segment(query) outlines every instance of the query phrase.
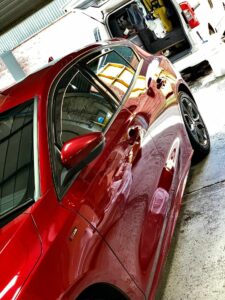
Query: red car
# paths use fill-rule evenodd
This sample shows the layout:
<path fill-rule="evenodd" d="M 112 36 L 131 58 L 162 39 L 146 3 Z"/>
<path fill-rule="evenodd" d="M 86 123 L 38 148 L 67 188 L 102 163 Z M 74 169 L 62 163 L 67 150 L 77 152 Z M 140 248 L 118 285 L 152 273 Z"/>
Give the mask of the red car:
<path fill-rule="evenodd" d="M 207 155 L 210 149 L 209 135 L 190 91 L 184 81 L 165 57 L 151 55 L 128 41 L 116 39 L 112 41 L 87 47 L 47 66 L 14 86 L 2 92 L 0 99 L 0 281 L 0 299 L 44 300 L 59 299 L 108 299 L 153 299 L 155 294 L 160 274 L 169 246 L 174 229 L 194 150 L 194 159 L 198 160 Z"/>

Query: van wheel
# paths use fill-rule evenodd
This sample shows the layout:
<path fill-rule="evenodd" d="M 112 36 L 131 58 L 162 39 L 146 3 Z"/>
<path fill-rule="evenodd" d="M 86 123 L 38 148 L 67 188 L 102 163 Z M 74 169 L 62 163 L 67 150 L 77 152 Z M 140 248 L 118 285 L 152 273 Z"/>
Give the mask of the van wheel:
<path fill-rule="evenodd" d="M 194 163 L 196 163 L 203 159 L 210 151 L 210 140 L 207 128 L 203 120 L 196 104 L 190 96 L 183 92 L 179 92 L 179 97 L 181 112 L 190 141 L 194 151 L 193 160 Z"/>

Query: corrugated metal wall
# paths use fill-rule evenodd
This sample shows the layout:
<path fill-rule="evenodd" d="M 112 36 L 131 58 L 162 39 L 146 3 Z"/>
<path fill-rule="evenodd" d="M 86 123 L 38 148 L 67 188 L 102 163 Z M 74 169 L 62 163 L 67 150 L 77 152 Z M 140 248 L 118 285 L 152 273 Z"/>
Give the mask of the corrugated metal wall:
<path fill-rule="evenodd" d="M 36 1 L 30 0 L 1 0 L 0 3 L 0 34 L 3 34 L 13 27 L 21 22 L 42 8 L 46 5 L 53 1 L 54 0 L 34 0 Z"/>
<path fill-rule="evenodd" d="M 0 36 L 0 55 L 8 51 L 13 49 L 35 34 L 42 30 L 64 15 L 66 15 L 62 8 L 64 6 L 70 2 L 70 0 L 54 0 L 52 3 L 46 6 L 34 14 L 6 33 Z"/>

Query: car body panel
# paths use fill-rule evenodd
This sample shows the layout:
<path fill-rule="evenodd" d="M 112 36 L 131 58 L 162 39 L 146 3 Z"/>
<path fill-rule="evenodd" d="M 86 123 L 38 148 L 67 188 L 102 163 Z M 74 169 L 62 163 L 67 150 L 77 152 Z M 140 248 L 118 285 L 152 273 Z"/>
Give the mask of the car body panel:
<path fill-rule="evenodd" d="M 37 263 L 41 256 L 42 250 L 42 246 L 38 231 L 37 230 L 36 225 L 31 215 L 27 213 L 23 213 L 7 225 L 1 229 L 0 242 L 0 256 L 1 270 L 4 270 L 4 274 L 1 275 L 0 288 L 0 299 L 15 299 L 20 291 L 24 283 Z"/>
<path fill-rule="evenodd" d="M 15 257 L 7 240 L 13 245 L 13 226 L 25 217 L 30 220 L 29 232 L 24 229 L 19 233 L 20 243 L 31 236 L 34 242 L 29 245 L 31 261 L 27 260 L 27 268 L 21 268 L 21 283 L 12 285 L 8 292 L 14 295 L 17 290 L 18 299 L 73 299 L 92 284 L 107 283 L 119 289 L 131 299 L 144 299 L 144 295 L 153 299 L 159 276 L 171 239 L 178 213 L 191 160 L 192 151 L 179 110 L 178 96 L 179 84 L 185 84 L 164 57 L 151 55 L 127 41 L 117 39 L 100 45 L 94 45 L 69 55 L 61 60 L 30 76 L 22 82 L 3 92 L 0 99 L 0 108 L 2 112 L 36 97 L 38 104 L 38 139 L 40 190 L 40 198 L 22 215 L 16 218 L 0 230 L 2 244 L 10 256 Z M 61 194 L 57 194 L 53 173 L 51 153 L 51 139 L 53 128 L 49 115 L 51 92 L 66 69 L 75 64 L 80 58 L 101 48 L 105 48 L 121 45 L 133 48 L 141 59 L 140 67 L 141 84 L 146 83 L 145 91 L 134 95 L 134 89 L 130 88 L 130 93 L 117 109 L 114 119 L 105 132 L 105 145 L 102 152 L 73 179 L 70 186 Z M 163 86 L 157 79 L 163 75 Z"/>
<path fill-rule="evenodd" d="M 74 184 L 71 191 L 70 202 L 66 205 L 73 207 L 93 225 L 100 233 L 118 257 L 131 276 L 142 290 L 148 292 L 149 275 L 156 266 L 156 253 L 163 236 L 168 218 L 168 214 L 176 203 L 171 203 L 178 180 L 187 174 L 182 172 L 190 165 L 190 156 L 192 152 L 187 135 L 181 150 L 189 146 L 189 156 L 178 163 L 178 155 L 180 155 L 180 145 L 185 128 L 180 115 L 175 86 L 176 77 L 171 74 L 169 97 L 156 87 L 156 78 L 151 81 L 152 88 L 155 92 L 154 95 L 141 94 L 138 98 L 128 98 L 124 105 L 131 113 L 130 118 L 124 116 L 125 111 L 120 113 L 106 135 L 106 146 L 103 153 L 98 159 L 95 165 L 90 165 Z M 143 131 L 142 140 L 136 151 L 133 147 L 129 152 L 128 144 L 124 139 L 124 135 L 134 124 L 139 125 Z M 83 187 L 88 181 L 88 190 L 82 193 L 79 187 L 82 183 Z M 145 75 L 147 66 L 145 64 L 140 74 Z M 144 178 L 142 174 L 142 170 L 148 165 Z M 164 173 L 157 172 L 158 168 L 162 171 L 164 167 Z M 171 171 L 167 168 L 172 162 Z M 156 57 L 160 61 L 164 59 L 161 57 Z M 126 247 L 122 246 L 125 239 Z M 138 156 L 132 157 L 136 152 Z M 127 121 L 132 123 L 127 126 Z M 107 142 L 107 136 L 111 137 Z M 162 131 L 157 131 L 162 127 Z M 116 132 L 117 136 L 112 135 Z M 168 175 L 172 177 L 170 180 Z"/>
<path fill-rule="evenodd" d="M 93 283 L 101 283 L 103 277 L 106 282 L 119 288 L 131 298 L 136 299 L 142 299 L 143 295 L 126 272 L 102 239 L 96 230 L 84 219 L 79 215 L 63 207 L 58 201 L 53 188 L 41 198 L 32 208 L 32 215 L 38 230 L 42 243 L 42 254 L 31 274 L 29 279 L 16 299 L 75 299 L 85 288 Z M 120 274 L 120 276 L 116 279 L 114 274 Z M 111 272 L 107 272 L 110 266 Z"/>

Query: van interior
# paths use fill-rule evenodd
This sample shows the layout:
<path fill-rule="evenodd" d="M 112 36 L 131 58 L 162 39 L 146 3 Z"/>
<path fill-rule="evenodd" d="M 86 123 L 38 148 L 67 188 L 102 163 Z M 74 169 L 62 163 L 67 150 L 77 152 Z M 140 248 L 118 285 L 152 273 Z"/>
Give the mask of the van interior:
<path fill-rule="evenodd" d="M 151 7 L 146 5 L 146 1 L 134 1 L 119 8 L 113 12 L 108 17 L 108 26 L 113 37 L 123 37 L 127 38 L 152 54 L 160 53 L 165 55 L 173 62 L 174 62 L 185 55 L 190 51 L 191 46 L 187 38 L 179 15 L 171 0 L 164 0 L 164 2 L 158 0 L 148 1 L 148 3 L 151 3 Z"/>

